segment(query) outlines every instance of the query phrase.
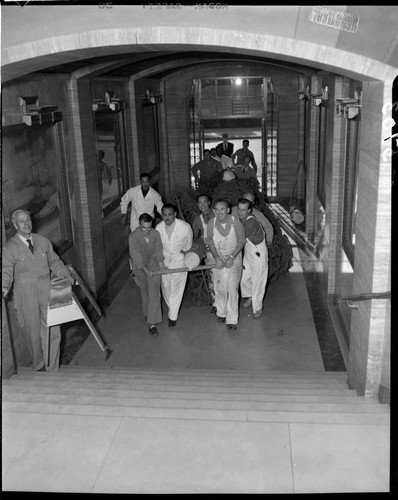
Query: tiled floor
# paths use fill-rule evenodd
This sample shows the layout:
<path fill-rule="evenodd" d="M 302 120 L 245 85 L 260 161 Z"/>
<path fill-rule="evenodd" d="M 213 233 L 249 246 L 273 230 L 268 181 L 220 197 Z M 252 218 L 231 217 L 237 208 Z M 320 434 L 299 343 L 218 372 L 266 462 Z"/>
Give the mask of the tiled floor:
<path fill-rule="evenodd" d="M 97 325 L 98 331 L 113 352 L 107 361 L 93 337 L 89 337 L 70 364 L 118 366 L 189 368 L 296 370 L 324 370 L 324 366 L 299 257 L 298 251 L 295 247 L 293 266 L 287 274 L 269 285 L 264 303 L 264 316 L 258 320 L 254 319 L 250 309 L 241 308 L 238 329 L 234 331 L 228 330 L 225 325 L 217 322 L 215 315 L 210 313 L 210 306 L 199 307 L 184 304 L 181 309 L 176 328 L 167 328 L 167 307 L 163 311 L 164 321 L 158 328 L 160 335 L 153 337 L 148 334 L 148 327 L 141 312 L 139 291 L 133 279 L 130 277 Z M 344 366 L 340 366 L 338 370 L 345 370 Z"/>
<path fill-rule="evenodd" d="M 111 417 L 24 413 L 3 413 L 3 490 L 62 492 L 112 493 L 284 493 L 385 492 L 389 487 L 389 426 L 365 425 L 192 420 L 187 419 Z M 170 368 L 301 370 L 315 371 L 345 369 L 332 330 L 324 328 L 323 334 L 330 349 L 322 349 L 319 326 L 313 313 L 315 301 L 308 296 L 298 249 L 294 247 L 294 266 L 286 276 L 271 284 L 267 292 L 263 318 L 256 321 L 246 309 L 241 309 L 238 329 L 232 332 L 216 322 L 208 307 L 183 306 L 176 328 L 169 329 L 165 320 L 159 328 L 160 337 L 150 337 L 141 311 L 139 294 L 133 279 L 127 278 L 128 268 L 124 264 L 112 286 L 115 297 L 105 309 L 105 315 L 98 322 L 96 327 L 113 351 L 108 361 L 91 335 L 70 363 L 88 366 L 122 366 Z M 318 304 L 320 316 L 323 304 Z"/>

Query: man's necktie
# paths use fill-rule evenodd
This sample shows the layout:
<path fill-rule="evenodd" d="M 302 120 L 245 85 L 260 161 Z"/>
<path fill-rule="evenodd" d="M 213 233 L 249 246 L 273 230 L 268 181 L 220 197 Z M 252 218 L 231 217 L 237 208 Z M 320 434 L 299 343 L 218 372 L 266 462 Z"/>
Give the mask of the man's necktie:
<path fill-rule="evenodd" d="M 224 143 L 224 150 L 226 153 L 227 149 L 227 145 L 228 144 Z"/>
<path fill-rule="evenodd" d="M 27 239 L 28 244 L 29 248 L 29 249 L 32 253 L 33 255 L 34 251 L 33 246 L 31 240 L 29 239 Z"/>

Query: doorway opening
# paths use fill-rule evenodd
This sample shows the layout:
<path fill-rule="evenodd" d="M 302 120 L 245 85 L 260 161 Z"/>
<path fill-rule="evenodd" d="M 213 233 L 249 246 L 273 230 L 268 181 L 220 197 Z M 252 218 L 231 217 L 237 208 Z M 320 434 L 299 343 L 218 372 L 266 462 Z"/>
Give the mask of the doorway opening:
<path fill-rule="evenodd" d="M 229 138 L 228 142 L 234 143 L 234 153 L 242 148 L 242 140 L 249 139 L 249 149 L 253 154 L 257 168 L 256 177 L 259 183 L 259 190 L 263 192 L 266 197 L 277 197 L 278 141 L 278 101 L 270 78 L 263 77 L 233 78 L 227 77 L 209 80 L 194 79 L 189 100 L 191 122 L 190 139 L 190 167 L 203 160 L 203 150 L 215 148 L 222 140 L 222 134 L 227 133 Z M 195 179 L 191 174 L 191 187 L 195 190 Z M 234 163 L 237 164 L 238 159 L 234 158 Z"/>

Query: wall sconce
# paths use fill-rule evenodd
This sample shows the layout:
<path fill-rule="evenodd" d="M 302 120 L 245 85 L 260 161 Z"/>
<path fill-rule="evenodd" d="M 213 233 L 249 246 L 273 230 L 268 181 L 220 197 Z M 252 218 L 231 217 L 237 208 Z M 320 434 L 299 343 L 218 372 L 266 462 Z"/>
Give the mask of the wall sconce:
<path fill-rule="evenodd" d="M 113 111 L 119 111 L 126 108 L 126 104 L 124 99 L 119 98 L 115 98 L 115 91 L 105 91 L 105 100 L 98 99 L 94 99 L 92 105 L 92 111 L 98 111 L 102 110 L 109 109 Z"/>
<path fill-rule="evenodd" d="M 357 88 L 354 93 L 354 97 L 352 98 L 349 97 L 345 98 L 336 98 L 337 103 L 336 110 L 337 115 L 348 119 L 352 119 L 360 115 L 361 103 L 361 89 Z"/>
<path fill-rule="evenodd" d="M 162 96 L 160 95 L 154 95 L 151 90 L 146 90 L 145 94 L 141 96 L 141 102 L 142 106 L 155 105 L 162 102 Z"/>
<path fill-rule="evenodd" d="M 21 96 L 19 99 L 23 121 L 27 126 L 52 125 L 62 120 L 62 113 L 58 110 L 58 106 L 54 105 L 46 105 L 40 106 L 38 96 Z"/>
<path fill-rule="evenodd" d="M 315 106 L 319 106 L 323 104 L 322 103 L 326 102 L 329 100 L 328 91 L 328 87 L 326 86 L 321 89 L 321 93 L 313 94 L 315 93 L 311 94 L 311 95 L 313 99 L 313 103 Z"/>
<path fill-rule="evenodd" d="M 113 98 L 114 100 L 115 92 L 111 90 L 112 91 L 106 91 L 105 94 L 105 102 L 109 107 Z"/>
<path fill-rule="evenodd" d="M 298 92 L 299 96 L 299 100 L 308 100 L 310 94 L 309 89 L 309 85 L 308 85 L 304 88 L 300 88 Z"/>

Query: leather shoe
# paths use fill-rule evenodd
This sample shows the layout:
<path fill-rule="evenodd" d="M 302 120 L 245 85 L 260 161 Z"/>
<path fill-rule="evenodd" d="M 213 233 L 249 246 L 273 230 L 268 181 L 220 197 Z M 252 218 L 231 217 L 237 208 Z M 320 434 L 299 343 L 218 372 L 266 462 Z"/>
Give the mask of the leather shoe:
<path fill-rule="evenodd" d="M 227 324 L 226 327 L 227 325 L 228 329 L 232 329 L 236 330 L 237 329 L 237 325 L 235 324 Z"/>
<path fill-rule="evenodd" d="M 262 317 L 263 312 L 260 308 L 260 310 L 256 311 L 253 316 L 256 320 L 257 319 L 261 317 Z"/>
<path fill-rule="evenodd" d="M 168 325 L 169 327 L 173 327 L 176 326 L 177 322 L 178 321 L 174 320 L 169 319 L 168 321 Z"/>
<path fill-rule="evenodd" d="M 217 321 L 220 323 L 225 323 L 226 319 L 225 317 L 221 317 L 217 316 Z"/>
<path fill-rule="evenodd" d="M 245 302 L 243 304 L 243 308 L 247 308 L 251 307 L 252 303 L 252 298 L 250 297 L 248 298 L 247 298 Z"/>
<path fill-rule="evenodd" d="M 214 306 L 213 306 L 210 312 L 214 314 L 216 314 L 217 310 L 218 309 Z"/>
<path fill-rule="evenodd" d="M 159 334 L 157 329 L 155 325 L 153 325 L 149 327 L 149 331 L 151 335 L 157 335 Z"/>

